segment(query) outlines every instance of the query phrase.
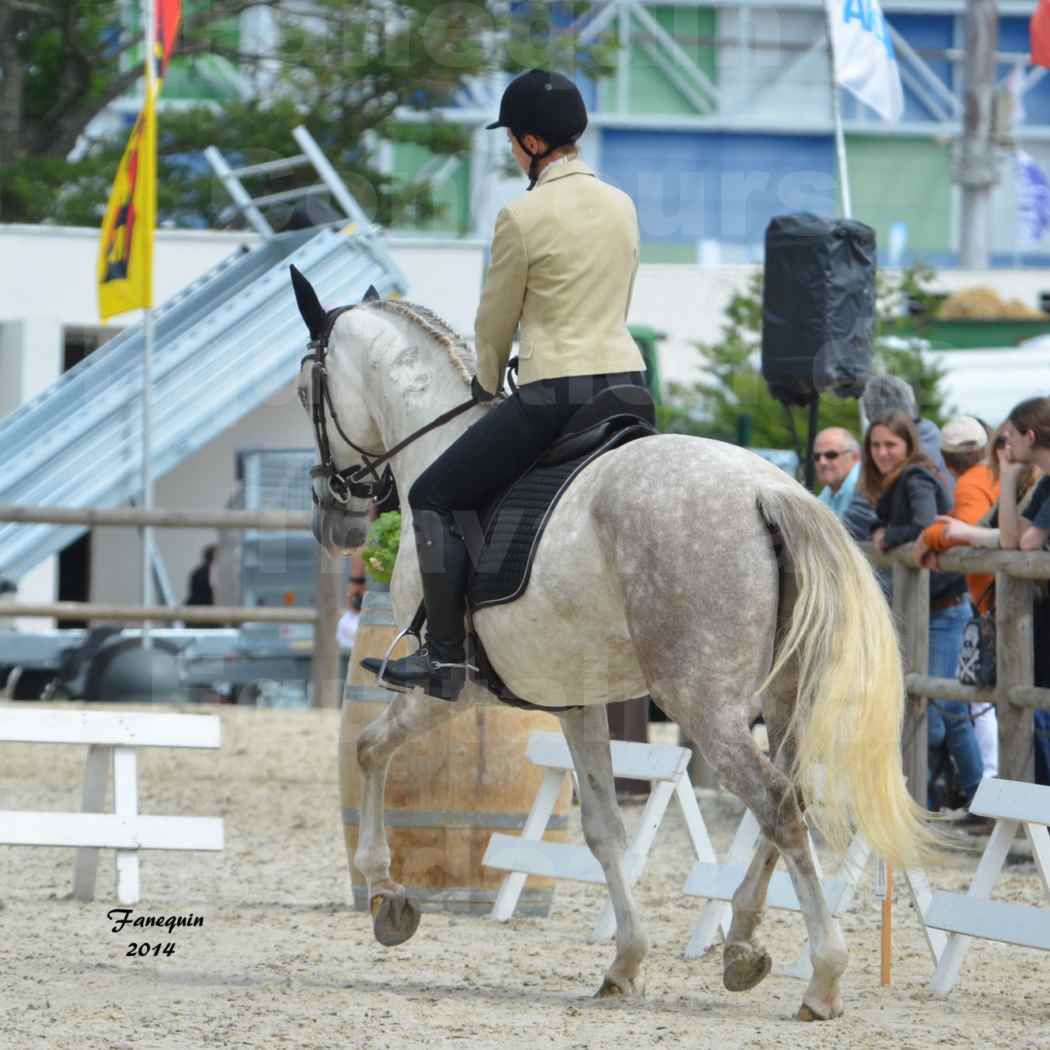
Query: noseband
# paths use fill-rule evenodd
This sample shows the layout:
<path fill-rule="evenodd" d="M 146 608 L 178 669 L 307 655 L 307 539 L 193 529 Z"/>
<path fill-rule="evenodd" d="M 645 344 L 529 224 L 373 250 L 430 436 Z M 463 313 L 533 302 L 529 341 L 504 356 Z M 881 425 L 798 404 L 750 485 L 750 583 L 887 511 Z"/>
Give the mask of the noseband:
<path fill-rule="evenodd" d="M 472 398 L 448 411 L 416 431 L 385 453 L 373 453 L 359 447 L 342 428 L 330 394 L 326 361 L 331 336 L 336 320 L 355 306 L 345 306 L 328 311 L 323 331 L 307 345 L 310 352 L 301 359 L 300 368 L 308 361 L 312 361 L 311 380 L 312 421 L 321 462 L 310 470 L 313 503 L 322 508 L 335 505 L 345 508 L 351 497 L 382 502 L 392 490 L 394 480 L 389 460 L 415 440 L 467 410 L 476 403 Z M 363 459 L 360 465 L 338 471 L 333 460 L 327 430 L 326 407 L 338 434 Z M 324 479 L 324 491 L 319 498 L 314 482 L 318 479 Z"/>

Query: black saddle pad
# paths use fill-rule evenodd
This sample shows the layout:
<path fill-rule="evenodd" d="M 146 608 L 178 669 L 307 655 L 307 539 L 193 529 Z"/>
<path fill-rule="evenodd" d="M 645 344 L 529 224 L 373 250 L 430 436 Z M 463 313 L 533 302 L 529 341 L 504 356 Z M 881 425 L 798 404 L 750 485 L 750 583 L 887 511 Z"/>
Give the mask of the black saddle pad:
<path fill-rule="evenodd" d="M 654 428 L 634 415 L 620 415 L 601 421 L 600 439 L 580 455 L 550 463 L 549 456 L 541 457 L 535 466 L 511 485 L 483 515 L 484 543 L 468 584 L 468 601 L 472 610 L 512 602 L 525 593 L 535 553 L 544 528 L 554 508 L 575 477 L 598 456 L 638 438 L 655 434 Z"/>

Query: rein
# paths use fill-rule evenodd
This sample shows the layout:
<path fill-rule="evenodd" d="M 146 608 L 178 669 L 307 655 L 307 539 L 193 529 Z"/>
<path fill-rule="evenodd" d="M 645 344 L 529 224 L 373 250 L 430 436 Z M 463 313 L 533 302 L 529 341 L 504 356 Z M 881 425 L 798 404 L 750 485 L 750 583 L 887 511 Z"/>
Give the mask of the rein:
<path fill-rule="evenodd" d="M 311 481 L 324 477 L 330 498 L 343 506 L 353 497 L 381 502 L 389 494 L 394 481 L 389 462 L 395 455 L 416 440 L 471 408 L 475 403 L 473 397 L 447 411 L 414 432 L 385 453 L 373 453 L 359 447 L 343 430 L 330 394 L 326 361 L 331 336 L 336 320 L 354 306 L 343 306 L 327 313 L 324 331 L 307 345 L 310 352 L 301 359 L 300 368 L 308 361 L 314 361 L 311 377 L 312 420 L 321 462 L 310 470 Z M 325 412 L 326 406 L 339 436 L 361 456 L 363 464 L 340 471 L 335 467 L 328 436 Z M 311 484 L 313 502 L 320 506 L 323 502 Z M 377 470 L 380 466 L 384 468 L 381 476 Z"/>

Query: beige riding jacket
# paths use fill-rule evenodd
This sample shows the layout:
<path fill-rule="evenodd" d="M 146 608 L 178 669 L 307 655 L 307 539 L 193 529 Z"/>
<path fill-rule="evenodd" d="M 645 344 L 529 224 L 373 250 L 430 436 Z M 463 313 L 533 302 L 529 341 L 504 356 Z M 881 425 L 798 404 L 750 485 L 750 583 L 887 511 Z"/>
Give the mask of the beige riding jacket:
<path fill-rule="evenodd" d="M 599 180 L 582 160 L 570 158 L 545 167 L 533 191 L 507 205 L 498 215 L 488 269 L 475 322 L 478 382 L 490 393 L 499 388 L 520 321 L 518 383 L 558 377 L 645 370 L 643 359 L 625 324 L 639 258 L 639 232 L 634 204 L 625 193 Z"/>

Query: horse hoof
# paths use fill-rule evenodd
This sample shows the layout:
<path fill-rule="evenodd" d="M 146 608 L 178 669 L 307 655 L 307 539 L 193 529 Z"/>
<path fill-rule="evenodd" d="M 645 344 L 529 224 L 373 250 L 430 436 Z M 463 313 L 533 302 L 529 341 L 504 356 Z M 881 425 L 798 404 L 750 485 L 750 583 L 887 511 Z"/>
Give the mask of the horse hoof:
<path fill-rule="evenodd" d="M 640 996 L 644 994 L 644 990 L 640 981 L 621 978 L 613 979 L 606 975 L 599 990 L 595 993 L 594 998 L 601 999 L 634 996 Z"/>
<path fill-rule="evenodd" d="M 771 957 L 764 949 L 744 943 L 734 943 L 726 946 L 724 953 L 724 962 L 723 981 L 726 989 L 733 992 L 747 991 L 759 984 L 771 972 L 772 962 Z"/>
<path fill-rule="evenodd" d="M 845 1011 L 841 1002 L 833 1003 L 830 1007 L 822 1006 L 817 1010 L 804 1002 L 797 1013 L 797 1020 L 804 1022 L 824 1021 L 839 1017 Z"/>
<path fill-rule="evenodd" d="M 415 933 L 419 926 L 421 914 L 417 906 L 406 896 L 394 896 L 386 894 L 380 894 L 373 897 L 370 903 L 370 909 L 373 917 L 374 935 L 379 943 L 388 947 L 396 946 L 410 939 Z"/>

